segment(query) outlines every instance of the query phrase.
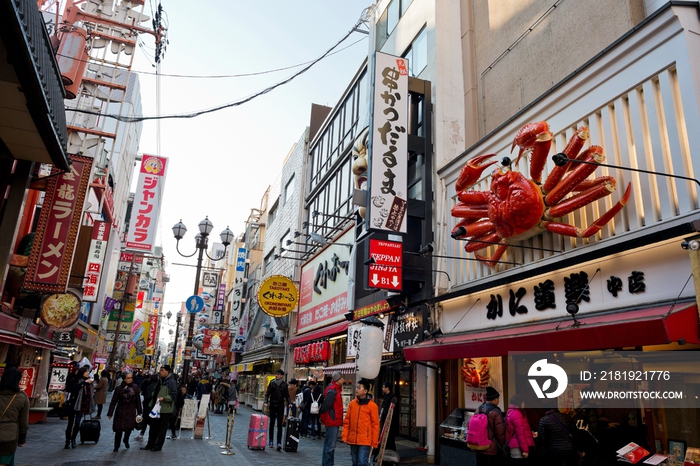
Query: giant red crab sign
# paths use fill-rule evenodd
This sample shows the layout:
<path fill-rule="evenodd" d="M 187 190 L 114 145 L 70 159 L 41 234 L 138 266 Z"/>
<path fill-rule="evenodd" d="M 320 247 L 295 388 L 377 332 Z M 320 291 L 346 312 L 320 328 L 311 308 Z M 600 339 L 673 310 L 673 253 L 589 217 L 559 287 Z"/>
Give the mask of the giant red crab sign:
<path fill-rule="evenodd" d="M 542 184 L 541 178 L 550 149 L 553 136 L 546 121 L 526 124 L 516 135 L 511 148 L 519 147 L 518 161 L 524 153 L 530 155 L 530 180 L 519 172 L 510 170 L 510 159 L 504 159 L 502 168 L 495 170 L 491 177 L 491 186 L 487 192 L 468 189 L 476 184 L 484 170 L 497 161 L 486 161 L 497 154 L 478 155 L 470 159 L 462 169 L 456 183 L 456 189 L 459 202 L 452 208 L 452 216 L 461 219 L 452 231 L 453 239 L 467 239 L 465 251 L 474 254 L 475 258 L 491 266 L 495 266 L 510 244 L 547 231 L 567 236 L 587 238 L 595 234 L 617 214 L 628 201 L 631 191 L 630 183 L 620 201 L 585 229 L 554 220 L 564 216 L 612 193 L 616 186 L 616 179 L 608 175 L 588 180 L 596 168 L 595 164 L 604 161 L 603 151 L 600 146 L 593 145 L 582 151 L 583 146 L 589 136 L 587 128 L 582 126 L 571 137 L 563 153 L 569 159 L 574 159 L 590 163 L 579 163 L 571 162 L 554 168 Z M 496 250 L 490 258 L 478 253 L 492 244 L 498 244 Z"/>

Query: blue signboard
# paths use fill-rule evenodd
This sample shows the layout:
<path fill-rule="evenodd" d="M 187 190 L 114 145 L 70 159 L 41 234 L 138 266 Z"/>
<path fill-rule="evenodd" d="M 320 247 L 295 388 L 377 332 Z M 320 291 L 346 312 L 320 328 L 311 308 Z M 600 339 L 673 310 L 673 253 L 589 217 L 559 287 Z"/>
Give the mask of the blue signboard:
<path fill-rule="evenodd" d="M 236 272 L 243 272 L 245 271 L 246 249 L 247 248 L 239 247 L 237 252 L 236 261 Z"/>
<path fill-rule="evenodd" d="M 187 298 L 185 303 L 188 313 L 196 313 L 201 311 L 204 307 L 204 300 L 199 296 L 194 295 Z"/>

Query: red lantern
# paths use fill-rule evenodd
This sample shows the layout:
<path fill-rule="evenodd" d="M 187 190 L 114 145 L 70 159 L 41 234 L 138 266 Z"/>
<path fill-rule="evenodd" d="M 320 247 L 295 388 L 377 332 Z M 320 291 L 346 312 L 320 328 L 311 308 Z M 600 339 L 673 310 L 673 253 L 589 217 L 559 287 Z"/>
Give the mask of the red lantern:
<path fill-rule="evenodd" d="M 326 361 L 329 359 L 329 355 L 330 345 L 328 341 L 325 341 L 320 343 L 319 354 L 320 352 L 320 360 L 322 361 Z"/>

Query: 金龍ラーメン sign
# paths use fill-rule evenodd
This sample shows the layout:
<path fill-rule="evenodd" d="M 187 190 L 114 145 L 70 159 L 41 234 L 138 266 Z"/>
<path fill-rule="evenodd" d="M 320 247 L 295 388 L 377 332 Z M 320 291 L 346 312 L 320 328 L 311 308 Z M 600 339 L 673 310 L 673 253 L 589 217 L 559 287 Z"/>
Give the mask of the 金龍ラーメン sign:
<path fill-rule="evenodd" d="M 298 289 L 291 279 L 287 277 L 279 275 L 275 275 L 267 278 L 259 287 L 257 296 L 260 307 L 267 314 L 273 317 L 282 317 L 287 315 L 293 311 L 296 307 L 298 302 Z"/>

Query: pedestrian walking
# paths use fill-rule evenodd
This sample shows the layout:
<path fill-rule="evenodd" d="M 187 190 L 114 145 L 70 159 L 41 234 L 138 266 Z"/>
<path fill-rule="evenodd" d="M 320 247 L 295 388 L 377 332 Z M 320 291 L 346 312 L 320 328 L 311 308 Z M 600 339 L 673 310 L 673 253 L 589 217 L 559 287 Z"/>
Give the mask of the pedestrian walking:
<path fill-rule="evenodd" d="M 313 439 L 321 439 L 322 434 L 321 430 L 320 409 L 323 403 L 323 390 L 321 384 L 314 380 L 312 380 L 309 384 L 311 388 L 311 404 L 309 408 L 309 421 L 311 426 L 311 430 L 310 434 Z M 317 408 L 314 410 L 314 403 L 316 403 Z"/>
<path fill-rule="evenodd" d="M 550 466 L 577 466 L 579 458 L 573 438 L 575 426 L 569 416 L 562 413 L 557 409 L 551 409 L 540 419 L 538 430 L 538 439 L 541 443 L 543 458 L 543 464 Z"/>
<path fill-rule="evenodd" d="M 523 411 L 525 407 L 525 399 L 520 395 L 516 394 L 511 397 L 509 408 L 506 413 L 506 441 L 509 447 L 511 458 L 515 464 L 527 464 L 529 458 L 534 450 L 535 443 L 529 423 Z"/>
<path fill-rule="evenodd" d="M 181 414 L 185 401 L 187 394 L 187 385 L 182 384 L 176 398 L 175 405 L 175 410 L 172 415 L 170 419 L 170 426 L 172 435 L 167 437 L 169 439 L 175 440 L 178 438 L 177 431 L 180 427 Z"/>
<path fill-rule="evenodd" d="M 270 419 L 269 426 L 269 447 L 273 448 L 273 436 L 275 425 L 277 423 L 277 450 L 281 452 L 282 446 L 282 440 L 283 422 L 286 408 L 290 403 L 288 385 L 283 379 L 284 371 L 279 368 L 276 372 L 275 379 L 271 380 L 267 388 L 264 400 L 264 407 L 268 407 Z"/>
<path fill-rule="evenodd" d="M 133 379 L 133 374 L 126 373 L 120 386 L 116 388 L 112 397 L 108 410 L 107 416 L 110 421 L 114 417 L 112 428 L 115 434 L 114 439 L 114 447 L 113 451 L 117 452 L 122 441 L 122 435 L 125 448 L 130 449 L 129 440 L 130 436 L 136 425 L 139 415 L 142 419 L 143 412 L 139 388 Z"/>
<path fill-rule="evenodd" d="M 380 431 L 384 431 L 384 425 L 386 421 L 392 401 L 396 399 L 391 421 L 389 428 L 386 432 L 387 438 L 385 449 L 389 450 L 396 451 L 396 446 L 395 439 L 399 429 L 399 415 L 400 411 L 398 403 L 398 399 L 392 390 L 392 383 L 386 380 L 382 385 L 382 392 L 384 396 L 382 403 L 380 414 Z"/>
<path fill-rule="evenodd" d="M 97 414 L 94 419 L 101 419 L 101 415 L 103 408 L 103 406 L 106 402 L 106 395 L 109 383 L 109 371 L 103 370 L 100 378 L 95 388 L 95 403 L 97 407 Z"/>
<path fill-rule="evenodd" d="M 288 386 L 289 398 L 290 402 L 288 416 L 286 417 L 296 417 L 297 415 L 296 397 L 298 388 L 298 383 L 296 379 L 292 378 L 289 382 Z"/>
<path fill-rule="evenodd" d="M 217 403 L 215 411 L 216 414 L 220 414 L 225 413 L 226 407 L 228 403 L 228 399 L 230 390 L 230 386 L 226 381 L 220 380 L 218 384 L 217 393 Z"/>
<path fill-rule="evenodd" d="M 333 466 L 335 449 L 338 435 L 339 427 L 343 425 L 343 405 L 341 393 L 343 384 L 346 378 L 338 371 L 332 373 L 332 381 L 326 389 L 323 396 L 323 403 L 320 409 L 321 420 L 326 428 L 326 434 L 323 448 L 322 459 L 322 466 Z"/>
<path fill-rule="evenodd" d="M 153 414 L 147 444 L 140 450 L 161 451 L 165 440 L 170 418 L 173 413 L 178 390 L 174 379 L 171 373 L 173 369 L 168 365 L 163 365 L 160 369 L 160 379 L 156 387 L 154 398 L 150 402 L 149 410 Z"/>
<path fill-rule="evenodd" d="M 361 379 L 356 386 L 356 398 L 349 403 L 347 413 L 344 418 L 342 436 L 343 441 L 350 446 L 352 462 L 352 466 L 369 466 L 370 448 L 378 448 L 379 430 L 379 418 L 378 407 L 369 393 L 371 385 L 367 379 Z"/>
<path fill-rule="evenodd" d="M 0 464 L 13 466 L 16 449 L 25 445 L 28 428 L 29 402 L 25 393 L 21 391 L 19 385 L 22 375 L 19 369 L 13 363 L 8 363 L 0 380 Z"/>
<path fill-rule="evenodd" d="M 235 379 L 231 384 L 229 391 L 228 399 L 227 404 L 228 402 L 228 409 L 229 413 L 235 412 L 238 408 L 238 389 L 237 382 Z"/>
<path fill-rule="evenodd" d="M 302 387 L 302 401 L 299 407 L 301 425 L 300 428 L 300 436 L 304 438 L 309 438 L 309 429 L 308 431 L 310 418 L 311 398 L 312 388 L 311 383 L 315 388 L 316 382 L 310 381 L 308 385 Z"/>
<path fill-rule="evenodd" d="M 67 402 L 68 423 L 65 433 L 65 449 L 76 448 L 76 440 L 83 415 L 93 412 L 94 400 L 92 386 L 92 381 L 89 377 L 89 366 L 85 365 L 79 369 L 75 378 L 71 379 L 70 387 L 67 387 L 69 392 L 69 398 Z"/>
<path fill-rule="evenodd" d="M 486 401 L 477 409 L 477 413 L 485 413 L 488 419 L 488 438 L 492 441 L 487 449 L 476 452 L 477 466 L 495 466 L 503 464 L 507 461 L 504 454 L 505 438 L 506 427 L 503 414 L 498 405 L 500 398 L 500 393 L 494 388 L 490 386 L 486 388 Z"/>
<path fill-rule="evenodd" d="M 151 401 L 154 397 L 156 388 L 160 377 L 156 374 L 151 374 L 148 378 L 143 381 L 140 389 L 143 397 L 142 405 L 145 411 L 151 406 Z M 152 420 L 148 415 L 148 412 L 146 412 L 141 423 L 140 432 L 135 438 L 135 440 L 139 441 L 143 439 L 146 431 Z"/>

